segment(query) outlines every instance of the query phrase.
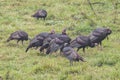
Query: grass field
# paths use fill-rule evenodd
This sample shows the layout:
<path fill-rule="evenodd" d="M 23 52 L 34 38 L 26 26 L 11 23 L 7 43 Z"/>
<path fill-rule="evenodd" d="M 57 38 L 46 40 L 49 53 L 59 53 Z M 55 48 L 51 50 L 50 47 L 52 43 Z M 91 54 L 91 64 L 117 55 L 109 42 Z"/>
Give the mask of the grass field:
<path fill-rule="evenodd" d="M 115 7 L 115 3 L 120 3 L 118 0 L 91 0 L 92 5 L 97 16 L 95 16 L 87 1 L 88 0 L 0 0 L 0 76 L 2 76 L 4 80 L 120 80 L 120 25 L 120 4 L 117 4 L 117 10 Z M 59 33 L 63 30 L 61 29 L 67 28 L 68 30 L 67 32 L 72 38 L 73 39 L 80 34 L 87 35 L 94 29 L 98 27 L 102 27 L 103 26 L 111 27 L 109 28 L 112 30 L 112 34 L 109 36 L 109 40 L 105 39 L 103 42 L 103 47 L 104 47 L 102 51 L 97 48 L 90 48 L 86 49 L 86 54 L 83 54 L 82 50 L 79 51 L 79 54 L 84 57 L 87 62 L 83 63 L 84 62 L 76 62 L 73 66 L 69 66 L 69 61 L 65 58 L 60 56 L 59 52 L 55 53 L 51 55 L 46 55 L 42 53 L 39 53 L 39 50 L 30 49 L 27 54 L 26 52 L 25 54 L 25 50 L 29 43 L 29 41 L 25 42 L 23 46 L 20 42 L 17 46 L 16 41 L 12 41 L 8 43 L 6 43 L 6 41 L 10 34 L 11 33 L 17 30 L 22 30 L 26 31 L 29 35 L 30 38 L 32 38 L 37 34 L 41 32 L 50 32 L 50 30 L 55 29 L 56 32 Z M 43 20 L 35 20 L 37 19 L 31 17 L 32 13 L 33 14 L 39 9 L 43 9 L 47 10 L 48 14 L 48 15 L 45 21 Z M 96 2 L 101 2 L 97 4 Z"/>

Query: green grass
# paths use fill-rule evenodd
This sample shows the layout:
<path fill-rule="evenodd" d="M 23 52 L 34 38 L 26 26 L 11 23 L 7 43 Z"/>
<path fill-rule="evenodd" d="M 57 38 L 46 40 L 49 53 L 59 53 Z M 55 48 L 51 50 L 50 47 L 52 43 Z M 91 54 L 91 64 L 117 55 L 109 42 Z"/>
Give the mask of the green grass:
<path fill-rule="evenodd" d="M 7 76 L 9 79 L 7 80 L 120 80 L 120 68 L 119 70 L 120 64 L 120 26 L 119 28 L 120 21 L 119 23 L 120 17 L 120 4 L 118 4 L 117 8 L 118 6 L 117 13 L 118 11 L 116 23 L 113 23 L 114 18 L 116 14 L 115 15 L 115 10 L 113 4 L 117 2 L 117 0 L 103 0 L 105 1 L 97 0 L 91 0 L 92 4 L 94 2 L 101 2 L 105 3 L 105 5 L 95 4 L 93 5 L 96 13 L 98 17 L 95 16 L 86 0 L 31 0 L 1 0 L 0 5 L 0 77 L 1 75 L 4 79 L 5 80 Z M 46 55 L 42 53 L 39 53 L 39 50 L 30 49 L 27 54 L 26 52 L 25 54 L 25 50 L 29 43 L 29 41 L 25 42 L 24 47 L 20 42 L 18 47 L 15 40 L 8 43 L 5 42 L 11 33 L 17 30 L 22 30 L 26 31 L 29 35 L 30 38 L 34 37 L 35 35 L 40 33 L 41 32 L 50 32 L 50 30 L 55 29 L 56 32 L 59 33 L 65 28 L 69 28 L 67 32 L 72 38 L 73 39 L 80 34 L 87 35 L 94 29 L 103 26 L 108 26 L 112 29 L 113 33 L 109 36 L 109 40 L 104 39 L 103 43 L 103 47 L 104 47 L 102 51 L 97 49 L 97 47 L 95 48 L 90 48 L 86 49 L 86 54 L 83 54 L 82 50 L 79 51 L 79 54 L 84 57 L 87 62 L 84 63 L 80 62 L 75 62 L 73 66 L 69 66 L 69 61 L 65 58 L 61 56 L 60 56 L 59 52 L 55 53 L 51 55 Z M 48 15 L 45 21 L 41 20 L 37 20 L 31 17 L 31 16 L 36 10 L 41 9 L 41 8 L 47 10 L 48 14 Z M 10 72 L 7 74 L 8 70 Z"/>

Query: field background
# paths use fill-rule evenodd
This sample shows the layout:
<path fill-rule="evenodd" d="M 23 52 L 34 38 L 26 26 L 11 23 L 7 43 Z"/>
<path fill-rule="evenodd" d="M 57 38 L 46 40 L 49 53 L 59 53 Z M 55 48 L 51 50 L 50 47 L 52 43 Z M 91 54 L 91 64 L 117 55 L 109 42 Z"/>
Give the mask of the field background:
<path fill-rule="evenodd" d="M 94 13 L 89 4 L 87 0 L 0 0 L 0 76 L 2 76 L 4 80 L 120 80 L 120 25 L 120 1 L 118 0 L 91 0 L 92 5 L 96 14 L 96 16 Z M 103 27 L 101 26 L 106 26 L 110 28 L 113 32 L 112 33 L 109 37 L 109 40 L 105 39 L 103 42 L 103 47 L 104 47 L 102 51 L 96 48 L 90 48 L 86 49 L 86 54 L 83 54 L 82 50 L 79 51 L 79 54 L 84 57 L 87 62 L 84 63 L 80 62 L 76 62 L 73 66 L 69 66 L 69 61 L 65 58 L 60 56 L 58 52 L 51 55 L 46 56 L 45 54 L 41 53 L 39 53 L 39 50 L 30 49 L 27 54 L 26 52 L 25 54 L 25 50 L 29 42 L 29 41 L 25 42 L 23 46 L 20 42 L 17 46 L 16 41 L 12 41 L 8 43 L 6 43 L 6 41 L 10 34 L 11 33 L 17 30 L 22 30 L 26 31 L 29 35 L 30 38 L 32 38 L 37 34 L 41 32 L 50 32 L 50 30 L 55 29 L 56 33 L 61 33 L 62 29 L 67 28 L 68 30 L 67 32 L 72 39 L 81 34 L 85 35 L 89 35 L 90 32 L 97 27 Z M 39 9 L 43 9 L 47 10 L 48 14 L 48 15 L 45 21 L 43 20 L 35 20 L 37 19 L 31 17 L 32 13 L 33 14 Z M 117 2 L 117 6 L 116 8 L 116 4 Z"/>

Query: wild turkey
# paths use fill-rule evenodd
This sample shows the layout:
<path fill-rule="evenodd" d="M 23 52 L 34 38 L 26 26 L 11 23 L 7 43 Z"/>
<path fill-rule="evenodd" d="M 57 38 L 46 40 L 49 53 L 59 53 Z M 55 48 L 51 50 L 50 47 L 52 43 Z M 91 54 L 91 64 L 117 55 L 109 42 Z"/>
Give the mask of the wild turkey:
<path fill-rule="evenodd" d="M 47 50 L 46 54 L 48 54 L 54 52 L 55 52 L 60 49 L 61 52 L 61 47 L 62 47 L 64 43 L 68 43 L 69 44 L 71 40 L 71 38 L 66 34 L 62 34 L 64 33 L 61 34 L 54 39 L 50 39 L 53 40 L 49 42 L 51 43 L 47 46 L 49 47 Z"/>
<path fill-rule="evenodd" d="M 68 45 L 71 39 L 69 41 L 69 37 L 57 37 L 54 39 L 50 40 L 50 42 L 47 46 L 46 48 L 48 48 L 46 52 L 46 54 L 47 54 L 58 51 L 60 49 L 61 52 L 61 47 L 62 47 L 64 43 L 68 43 Z"/>
<path fill-rule="evenodd" d="M 64 35 L 62 34 L 57 37 L 57 38 L 63 41 L 65 42 L 63 43 L 70 43 L 71 39 L 68 35 Z"/>
<path fill-rule="evenodd" d="M 36 18 L 38 18 L 36 19 L 43 18 L 45 21 L 45 19 L 47 16 L 47 11 L 42 9 L 38 10 L 34 15 L 31 16 Z"/>
<path fill-rule="evenodd" d="M 50 41 L 54 38 L 48 37 L 43 41 L 43 44 L 40 49 L 40 52 L 44 51 L 45 48 L 46 50 L 49 46 Z"/>
<path fill-rule="evenodd" d="M 71 46 L 68 45 L 70 44 L 65 43 L 63 47 L 62 46 L 61 50 L 64 56 L 68 59 L 69 59 L 70 63 L 70 65 L 73 65 L 73 61 L 77 61 L 82 60 L 80 61 L 84 62 L 84 59 L 80 56 L 78 54 Z"/>
<path fill-rule="evenodd" d="M 37 38 L 41 37 L 45 39 L 46 38 L 53 34 L 55 34 L 55 31 L 53 30 L 51 30 L 50 33 L 46 32 L 43 32 L 35 36 Z"/>
<path fill-rule="evenodd" d="M 71 40 L 70 46 L 73 48 L 78 48 L 77 51 L 79 51 L 79 49 L 83 48 L 83 52 L 85 53 L 85 48 L 89 46 L 90 47 L 94 47 L 95 45 L 95 44 L 91 42 L 90 38 L 86 36 L 81 36 L 83 35 L 77 37 L 77 38 L 72 41 Z"/>
<path fill-rule="evenodd" d="M 37 48 L 43 45 L 43 42 L 45 39 L 46 38 L 50 35 L 54 34 L 55 32 L 53 29 L 50 33 L 44 32 L 41 33 L 35 36 L 30 42 L 26 50 L 26 52 L 30 49 L 28 48 L 36 47 Z"/>
<path fill-rule="evenodd" d="M 57 38 L 53 39 L 52 39 L 49 44 L 49 47 L 47 49 L 46 54 L 49 54 L 55 52 L 61 48 L 63 46 L 64 42 L 61 40 Z"/>
<path fill-rule="evenodd" d="M 43 45 L 43 37 L 38 37 L 40 38 L 36 37 L 32 39 L 29 44 L 26 50 L 26 53 L 30 48 L 34 47 L 38 48 L 38 47 Z"/>
<path fill-rule="evenodd" d="M 66 29 L 65 28 L 62 32 L 62 34 L 53 34 L 48 36 L 50 37 L 48 37 L 44 40 L 44 44 L 43 45 L 40 49 L 40 52 L 44 50 L 46 47 L 46 50 L 49 46 L 50 41 L 56 38 L 57 38 L 65 43 L 70 43 L 71 39 L 66 33 Z"/>
<path fill-rule="evenodd" d="M 53 29 L 50 34 L 45 38 L 44 39 L 43 44 L 40 49 L 40 52 L 44 51 L 44 49 L 48 48 L 50 41 L 58 36 L 58 33 L 57 35 Z"/>
<path fill-rule="evenodd" d="M 17 40 L 17 44 L 19 41 L 22 41 L 22 45 L 24 40 L 28 41 L 26 40 L 30 39 L 28 38 L 28 34 L 25 32 L 21 30 L 18 31 L 14 31 L 16 32 L 11 33 L 10 37 L 7 39 L 7 43 L 8 42 L 12 40 Z"/>
<path fill-rule="evenodd" d="M 57 38 L 62 39 L 62 36 L 64 38 L 69 36 L 64 36 L 66 35 L 66 31 L 65 28 L 62 32 L 62 34 L 58 34 L 53 31 L 52 34 L 51 34 L 47 37 L 46 38 L 44 41 L 45 44 L 49 44 L 51 40 Z M 65 41 L 66 41 L 66 40 L 65 39 Z"/>
<path fill-rule="evenodd" d="M 89 36 L 92 43 L 96 43 L 100 45 L 101 46 L 102 46 L 102 42 L 107 36 L 108 38 L 108 34 L 109 35 L 113 32 L 108 28 L 98 28 L 94 30 Z"/>

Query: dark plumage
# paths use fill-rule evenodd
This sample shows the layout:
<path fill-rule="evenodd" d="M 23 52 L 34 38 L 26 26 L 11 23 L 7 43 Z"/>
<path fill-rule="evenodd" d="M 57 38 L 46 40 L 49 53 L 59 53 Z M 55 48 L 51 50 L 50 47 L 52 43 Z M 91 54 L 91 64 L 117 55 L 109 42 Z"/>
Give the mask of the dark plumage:
<path fill-rule="evenodd" d="M 64 43 L 65 42 L 57 38 L 53 39 L 52 39 L 49 44 L 49 47 L 47 49 L 46 54 L 52 53 L 57 51 L 58 50 L 63 46 Z"/>
<path fill-rule="evenodd" d="M 71 39 L 68 35 L 64 35 L 62 34 L 57 37 L 57 38 L 61 40 L 65 43 L 70 43 Z"/>
<path fill-rule="evenodd" d="M 81 56 L 80 57 L 76 51 L 75 52 L 73 48 L 68 45 L 70 44 L 65 43 L 63 47 L 62 46 L 61 50 L 64 56 L 68 59 L 69 59 L 70 63 L 70 65 L 73 65 L 73 61 L 79 61 L 80 60 L 84 62 L 84 60 Z"/>
<path fill-rule="evenodd" d="M 44 44 L 43 45 L 40 49 L 40 51 L 43 51 L 44 49 L 49 47 L 51 45 L 48 43 L 52 42 L 50 41 L 56 38 L 63 42 L 64 43 L 70 43 L 71 39 L 66 33 L 66 29 L 65 28 L 62 32 L 62 34 L 53 34 L 48 36 L 50 37 L 48 37 L 44 40 Z M 48 51 L 47 50 L 47 52 L 48 52 Z"/>
<path fill-rule="evenodd" d="M 52 31 L 50 35 L 46 37 L 45 41 L 44 39 L 44 44 L 49 44 L 52 39 L 59 38 L 61 40 L 64 40 L 66 43 L 68 41 L 69 43 L 71 39 L 67 36 L 65 28 L 62 32 L 62 34 L 58 34 L 53 31 Z M 63 39 L 63 38 L 64 38 L 65 39 Z"/>
<path fill-rule="evenodd" d="M 49 36 L 48 35 L 51 33 L 43 32 L 35 36 L 36 38 L 41 37 L 45 38 Z"/>
<path fill-rule="evenodd" d="M 36 47 L 37 48 L 43 45 L 43 41 L 50 35 L 55 33 L 53 29 L 50 33 L 44 32 L 41 33 L 35 36 L 30 42 L 26 50 L 26 52 L 30 49 L 28 48 Z"/>
<path fill-rule="evenodd" d="M 53 30 L 52 29 L 50 33 L 46 32 L 43 32 L 35 36 L 37 38 L 41 37 L 45 39 L 46 38 L 53 34 L 55 34 L 55 31 Z"/>
<path fill-rule="evenodd" d="M 28 39 L 28 34 L 26 32 L 19 30 L 20 31 L 16 31 L 12 33 L 11 34 L 10 36 L 7 40 L 8 43 L 10 40 L 17 40 L 17 44 L 19 41 L 22 41 L 22 45 L 24 40 L 28 40 L 29 38 Z"/>
<path fill-rule="evenodd" d="M 102 45 L 102 41 L 107 37 L 109 36 L 107 35 L 109 35 L 113 32 L 108 28 L 98 28 L 94 30 L 90 35 L 91 36 L 89 36 L 92 43 L 96 43 Z"/>
<path fill-rule="evenodd" d="M 85 53 L 85 49 L 87 46 L 92 47 L 96 46 L 95 45 L 95 44 L 91 42 L 90 38 L 87 36 L 81 36 L 83 35 L 79 36 L 75 39 L 72 41 L 71 40 L 70 46 L 73 48 L 79 48 L 77 50 L 78 52 L 80 48 L 83 48 L 83 52 Z"/>
<path fill-rule="evenodd" d="M 64 41 L 64 43 L 66 43 L 70 44 L 71 39 L 66 32 L 66 30 L 65 28 L 62 32 L 62 34 L 59 38 L 59 39 Z"/>
<path fill-rule="evenodd" d="M 55 31 L 53 29 L 50 34 L 44 39 L 43 44 L 40 49 L 40 52 L 44 51 L 43 50 L 48 48 L 50 41 L 58 36 L 58 34 L 55 34 Z"/>
<path fill-rule="evenodd" d="M 34 47 L 39 48 L 37 47 L 42 46 L 43 42 L 43 37 L 38 37 L 40 38 L 36 37 L 32 39 L 29 44 L 26 50 L 26 53 L 30 48 Z"/>
<path fill-rule="evenodd" d="M 62 34 L 60 34 L 57 38 L 63 41 L 65 42 L 63 43 L 70 43 L 71 39 L 66 32 L 66 29 L 63 29 Z"/>
<path fill-rule="evenodd" d="M 60 37 L 56 37 L 56 38 L 51 40 L 48 46 L 48 48 L 46 54 L 48 54 L 54 52 L 55 52 L 60 49 L 61 51 L 61 47 L 62 47 L 64 43 L 68 43 L 69 44 L 71 39 L 67 36 L 63 35 L 58 36 Z"/>
<path fill-rule="evenodd" d="M 49 44 L 52 39 L 51 37 L 47 37 L 43 42 L 43 44 L 40 49 L 40 52 L 44 51 L 45 48 L 46 50 L 49 46 Z"/>
<path fill-rule="evenodd" d="M 45 21 L 45 19 L 47 16 L 47 11 L 42 9 L 38 10 L 34 15 L 31 16 L 36 18 L 38 18 L 36 19 L 43 18 Z"/>

